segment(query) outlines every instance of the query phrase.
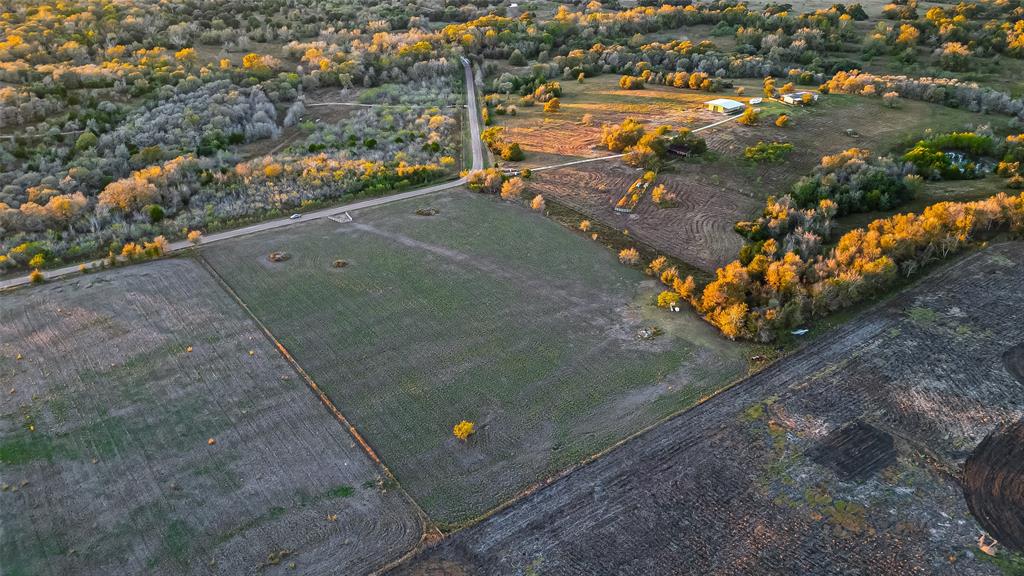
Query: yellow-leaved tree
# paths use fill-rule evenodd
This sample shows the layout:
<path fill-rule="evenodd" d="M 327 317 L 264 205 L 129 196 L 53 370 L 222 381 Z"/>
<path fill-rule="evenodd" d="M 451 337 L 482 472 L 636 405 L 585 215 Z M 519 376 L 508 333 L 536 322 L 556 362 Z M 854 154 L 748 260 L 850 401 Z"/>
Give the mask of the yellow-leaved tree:
<path fill-rule="evenodd" d="M 464 420 L 461 421 L 453 427 L 453 433 L 455 437 L 463 441 L 467 440 L 469 436 L 475 432 L 475 423 Z"/>

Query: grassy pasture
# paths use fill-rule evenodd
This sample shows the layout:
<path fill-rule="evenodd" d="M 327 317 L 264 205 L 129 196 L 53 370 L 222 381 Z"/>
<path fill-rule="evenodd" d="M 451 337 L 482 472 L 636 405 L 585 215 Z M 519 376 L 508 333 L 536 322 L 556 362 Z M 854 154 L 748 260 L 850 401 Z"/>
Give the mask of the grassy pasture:
<path fill-rule="evenodd" d="M 4 575 L 213 574 L 276 574 L 293 561 L 305 573 L 366 573 L 399 556 L 420 540 L 421 523 L 408 500 L 398 492 L 380 490 L 378 469 L 313 395 L 241 309 L 198 263 L 180 258 L 94 274 L 0 296 L 0 525 L 0 562 Z"/>
<path fill-rule="evenodd" d="M 567 234 L 557 223 L 498 200 L 461 191 L 362 211 L 352 223 L 316 222 L 265 235 L 237 239 L 205 249 L 201 252 L 365 436 L 406 489 L 436 522 L 450 527 L 482 514 L 532 484 L 601 450 L 628 435 L 698 401 L 745 373 L 747 347 L 725 341 L 692 314 L 664 315 L 650 305 L 656 288 L 637 271 L 621 266 L 611 252 L 579 235 Z M 453 437 L 452 426 L 464 418 L 476 423 L 478 431 L 465 444 Z M 655 325 L 665 333 L 653 340 L 639 340 L 637 331 Z M 292 258 L 272 265 L 266 257 L 270 251 L 287 251 Z M 416 216 L 413 211 L 429 205 L 441 211 L 433 217 Z M 347 260 L 346 268 L 332 267 L 334 259 Z"/>
<path fill-rule="evenodd" d="M 940 267 L 905 292 L 857 315 L 839 328 L 702 405 L 667 422 L 480 523 L 417 555 L 394 572 L 402 575 L 502 573 L 655 574 L 698 574 L 913 574 L 992 576 L 1016 573 L 996 566 L 1020 564 L 1003 544 L 995 560 L 977 549 L 981 527 L 966 506 L 961 476 L 965 459 L 992 430 L 1024 416 L 1024 392 L 1010 364 L 1024 337 L 1024 291 L 1024 245 L 1018 242 L 992 246 Z M 997 468 L 1003 496 L 1013 494 L 1011 468 L 1016 461 Z M 852 426 L 875 431 L 874 444 L 844 433 Z M 843 459 L 869 468 L 851 476 L 837 463 Z M 848 439 L 846 448 L 833 440 Z"/>
<path fill-rule="evenodd" d="M 531 185 L 544 195 L 565 202 L 595 220 L 620 229 L 626 228 L 649 244 L 696 267 L 710 271 L 734 258 L 742 239 L 732 231 L 735 223 L 759 214 L 766 196 L 785 194 L 796 181 L 819 163 L 821 157 L 852 147 L 866 148 L 883 155 L 909 138 L 919 138 L 928 129 L 938 132 L 967 129 L 988 122 L 999 128 L 1006 120 L 914 101 L 901 101 L 896 108 L 889 108 L 879 99 L 845 95 L 826 95 L 817 106 L 802 108 L 772 102 L 759 105 L 763 110 L 761 121 L 752 127 L 729 122 L 702 132 L 711 150 L 705 157 L 673 162 L 659 174 L 658 181 L 679 198 L 674 207 L 660 208 L 644 198 L 631 216 L 614 212 L 615 203 L 638 173 L 615 159 L 536 173 Z M 706 125 L 723 117 L 694 110 L 709 94 L 661 87 L 605 96 L 606 101 L 622 98 L 604 117 L 615 124 L 630 116 L 626 102 L 661 102 L 663 115 L 651 114 L 642 118 L 652 125 L 665 124 L 685 113 L 693 116 L 686 125 Z M 580 129 L 598 146 L 600 129 L 566 125 L 537 139 L 544 152 L 534 154 L 530 145 L 525 146 L 528 162 L 546 163 L 563 146 L 580 146 L 568 130 Z M 742 157 L 746 148 L 762 141 L 791 142 L 794 150 L 777 163 L 755 163 Z M 774 118 L 783 111 L 791 116 L 792 124 L 784 129 L 774 125 Z M 740 82 L 749 97 L 760 93 L 760 82 Z M 536 130 L 554 129 L 553 122 L 535 121 Z M 583 108 L 600 106 L 592 99 L 580 104 Z M 563 98 L 563 110 L 567 110 L 574 96 Z M 533 112 L 516 117 L 515 122 L 525 122 Z M 599 148 L 588 153 L 595 156 L 609 153 Z M 847 135 L 846 129 L 856 130 L 857 136 Z"/>

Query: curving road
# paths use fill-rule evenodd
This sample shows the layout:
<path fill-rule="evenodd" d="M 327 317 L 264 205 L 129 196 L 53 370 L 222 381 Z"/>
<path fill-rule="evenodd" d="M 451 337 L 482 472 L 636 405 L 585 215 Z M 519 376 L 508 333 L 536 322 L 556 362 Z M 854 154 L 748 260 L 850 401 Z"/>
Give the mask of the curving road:
<path fill-rule="evenodd" d="M 306 213 L 297 219 L 281 218 L 270 220 L 244 227 L 203 236 L 200 244 L 208 244 L 250 234 L 286 227 L 362 209 L 426 195 L 462 186 L 466 181 L 465 177 L 456 180 L 433 185 L 409 191 Z M 478 170 L 484 168 L 484 152 L 481 138 L 480 117 L 476 87 L 472 65 L 467 59 L 462 58 L 466 82 L 468 117 L 470 122 L 473 169 Z M 54 279 L 80 272 L 80 263 L 70 266 L 44 271 L 44 275 L 47 280 Z M 0 281 L 0 291 L 29 284 L 27 275 Z M 181 240 L 170 244 L 168 252 L 175 252 L 194 246 L 189 241 Z M 90 268 L 100 266 L 102 260 L 95 260 L 84 264 Z"/>

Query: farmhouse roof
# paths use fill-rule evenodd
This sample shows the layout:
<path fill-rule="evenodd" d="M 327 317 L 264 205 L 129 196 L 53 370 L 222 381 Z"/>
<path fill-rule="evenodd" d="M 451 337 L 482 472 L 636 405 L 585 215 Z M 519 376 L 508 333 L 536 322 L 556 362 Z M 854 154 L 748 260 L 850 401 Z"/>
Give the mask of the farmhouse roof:
<path fill-rule="evenodd" d="M 742 103 L 731 99 L 719 98 L 707 102 L 704 104 L 711 106 L 719 106 L 728 109 L 736 108 L 746 106 Z"/>

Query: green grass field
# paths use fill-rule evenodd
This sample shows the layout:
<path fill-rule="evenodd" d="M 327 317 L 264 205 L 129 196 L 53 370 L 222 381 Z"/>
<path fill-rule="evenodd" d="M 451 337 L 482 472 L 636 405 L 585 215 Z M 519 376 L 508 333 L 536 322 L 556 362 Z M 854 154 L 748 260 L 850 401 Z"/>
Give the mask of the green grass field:
<path fill-rule="evenodd" d="M 703 398 L 745 374 L 747 347 L 723 340 L 692 314 L 669 314 L 650 305 L 657 288 L 639 272 L 622 266 L 609 250 L 541 216 L 492 198 L 459 191 L 358 212 L 353 223 L 317 222 L 203 248 L 204 256 L 354 423 L 409 492 L 437 523 L 451 527 L 476 517 L 538 481 Z M 453 437 L 451 428 L 463 418 L 477 423 L 477 433 L 464 443 Z M 640 340 L 637 331 L 655 325 L 665 333 L 654 340 Z M 287 251 L 291 259 L 273 264 L 266 258 L 270 251 Z M 428 206 L 441 210 L 435 217 L 416 216 L 415 209 Z M 348 261 L 347 268 L 332 267 L 336 258 Z"/>
<path fill-rule="evenodd" d="M 0 571 L 6 576 L 144 574 L 255 574 L 281 550 L 306 573 L 367 573 L 400 556 L 419 541 L 422 521 L 402 493 L 377 488 L 383 474 L 325 409 L 234 300 L 195 261 L 176 259 L 105 271 L 0 296 L 0 524 Z"/>

